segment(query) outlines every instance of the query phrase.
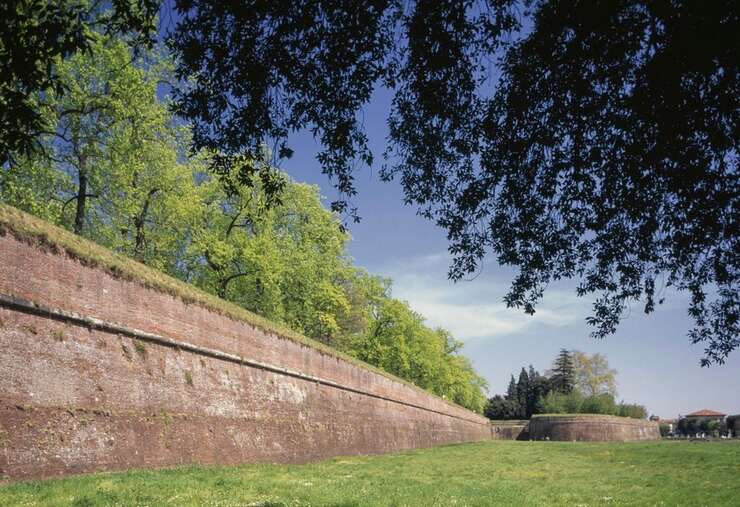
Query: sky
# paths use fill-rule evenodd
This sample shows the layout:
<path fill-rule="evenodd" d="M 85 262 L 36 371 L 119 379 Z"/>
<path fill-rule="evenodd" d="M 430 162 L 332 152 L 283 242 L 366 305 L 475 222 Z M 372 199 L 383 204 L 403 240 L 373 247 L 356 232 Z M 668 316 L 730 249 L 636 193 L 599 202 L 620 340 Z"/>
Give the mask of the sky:
<path fill-rule="evenodd" d="M 686 312 L 688 301 L 683 294 L 668 294 L 665 303 L 647 317 L 640 307 L 633 307 L 613 336 L 600 340 L 590 338 L 585 319 L 589 314 L 591 301 L 575 296 L 575 282 L 563 282 L 550 286 L 534 317 L 506 307 L 502 300 L 515 272 L 498 265 L 493 257 L 485 259 L 480 273 L 473 279 L 453 283 L 446 277 L 450 260 L 445 232 L 433 223 L 417 215 L 415 208 L 403 204 L 403 194 L 399 181 L 383 182 L 378 175 L 387 134 L 386 120 L 391 98 L 386 90 L 378 90 L 363 111 L 365 125 L 376 160 L 375 166 L 359 168 L 355 178 L 358 195 L 352 201 L 359 209 L 361 223 L 348 223 L 352 238 L 348 249 L 356 264 L 373 273 L 393 279 L 393 296 L 408 301 L 414 310 L 424 315 L 429 325 L 445 327 L 466 344 L 461 352 L 471 359 L 476 369 L 488 382 L 490 395 L 504 392 L 511 374 L 517 376 L 522 366 L 533 365 L 540 373 L 547 371 L 560 348 L 605 354 L 611 366 L 617 370 L 618 399 L 645 405 L 650 413 L 667 419 L 708 407 L 728 414 L 740 413 L 740 352 L 733 353 L 724 365 L 702 368 L 699 364 L 703 348 L 691 345 L 687 335 L 692 323 Z M 320 147 L 308 132 L 291 135 L 289 146 L 296 151 L 292 158 L 280 164 L 296 181 L 320 185 L 327 207 L 338 195 L 314 158 Z"/>
<path fill-rule="evenodd" d="M 513 277 L 512 269 L 499 267 L 493 257 L 485 259 L 480 273 L 472 280 L 453 283 L 447 279 L 447 269 L 450 263 L 445 232 L 433 223 L 417 215 L 415 208 L 403 205 L 403 193 L 399 182 L 382 182 L 378 175 L 388 132 L 386 121 L 392 98 L 388 90 L 378 89 L 362 112 L 364 123 L 375 158 L 375 166 L 359 168 L 355 183 L 359 194 L 351 202 L 358 207 L 362 222 L 348 224 L 352 239 L 348 250 L 358 266 L 393 280 L 393 296 L 408 301 L 413 309 L 425 316 L 429 325 L 444 327 L 465 343 L 462 353 L 471 359 L 476 369 L 489 383 L 489 395 L 504 393 L 511 374 L 517 376 L 522 366 L 531 365 L 544 374 L 561 348 L 606 354 L 611 366 L 617 370 L 618 398 L 627 402 L 644 404 L 650 413 L 667 419 L 705 408 L 732 414 L 740 414 L 740 351 L 735 351 L 723 365 L 703 368 L 698 365 L 704 348 L 690 344 L 687 334 L 692 321 L 686 314 L 688 299 L 680 294 L 668 294 L 665 303 L 647 317 L 639 307 L 634 307 L 613 336 L 600 340 L 591 339 L 585 319 L 589 314 L 591 301 L 575 297 L 575 282 L 551 284 L 533 317 L 519 310 L 506 308 L 503 297 Z M 291 136 L 289 145 L 294 151 L 294 156 L 280 165 L 296 181 L 320 185 L 327 207 L 338 195 L 314 158 L 320 147 L 308 132 L 300 132 Z M 176 23 L 177 16 L 167 1 L 161 13 L 162 31 Z"/>

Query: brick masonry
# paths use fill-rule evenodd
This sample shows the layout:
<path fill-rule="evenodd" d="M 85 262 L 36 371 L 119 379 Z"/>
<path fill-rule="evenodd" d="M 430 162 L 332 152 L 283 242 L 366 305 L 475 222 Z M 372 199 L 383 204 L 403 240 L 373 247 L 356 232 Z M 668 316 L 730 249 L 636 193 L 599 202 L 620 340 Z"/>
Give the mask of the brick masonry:
<path fill-rule="evenodd" d="M 527 430 L 529 421 L 527 420 L 491 420 L 491 427 L 492 439 L 497 440 L 527 440 L 529 439 Z"/>
<path fill-rule="evenodd" d="M 491 439 L 491 428 L 486 419 L 400 381 L 325 352 L 216 313 L 198 304 L 188 304 L 173 296 L 118 277 L 66 255 L 19 240 L 9 232 L 0 237 L 0 421 L 0 476 L 11 480 L 140 467 L 160 467 L 195 463 L 304 462 L 339 455 L 375 454 L 451 443 Z"/>
<path fill-rule="evenodd" d="M 529 438 L 533 440 L 578 441 L 610 441 L 615 442 L 660 440 L 659 428 L 657 422 L 605 415 L 576 415 L 558 416 L 536 415 L 530 419 L 528 428 Z"/>

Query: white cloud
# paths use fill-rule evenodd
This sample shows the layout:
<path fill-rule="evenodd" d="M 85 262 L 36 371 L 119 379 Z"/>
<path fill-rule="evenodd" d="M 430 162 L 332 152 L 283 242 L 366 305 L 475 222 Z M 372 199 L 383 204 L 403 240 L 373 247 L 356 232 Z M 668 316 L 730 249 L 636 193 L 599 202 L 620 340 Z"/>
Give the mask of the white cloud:
<path fill-rule="evenodd" d="M 587 303 L 577 298 L 574 293 L 552 289 L 548 291 L 534 316 L 527 315 L 521 310 L 506 307 L 502 299 L 508 287 L 510 275 L 499 269 L 481 275 L 473 280 L 454 283 L 447 279 L 446 272 L 450 259 L 447 254 L 435 254 L 412 259 L 389 266 L 382 271 L 393 279 L 393 296 L 408 301 L 412 308 L 426 318 L 429 325 L 443 327 L 451 331 L 456 338 L 463 340 L 478 338 L 494 338 L 521 332 L 534 325 L 549 327 L 561 327 L 583 319 Z"/>

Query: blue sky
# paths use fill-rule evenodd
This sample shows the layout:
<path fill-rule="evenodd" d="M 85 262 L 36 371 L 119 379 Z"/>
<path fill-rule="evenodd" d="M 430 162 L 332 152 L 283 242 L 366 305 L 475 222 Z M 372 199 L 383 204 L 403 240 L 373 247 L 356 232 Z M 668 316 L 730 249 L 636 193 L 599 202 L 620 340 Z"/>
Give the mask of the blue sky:
<path fill-rule="evenodd" d="M 493 258 L 486 259 L 481 273 L 473 280 L 451 283 L 446 275 L 450 260 L 444 231 L 416 214 L 416 209 L 403 204 L 402 191 L 398 182 L 383 183 L 378 176 L 387 131 L 386 118 L 391 96 L 381 89 L 364 110 L 365 125 L 376 157 L 376 166 L 359 168 L 355 179 L 359 194 L 352 202 L 359 207 L 362 223 L 349 225 L 352 240 L 348 248 L 356 263 L 374 273 L 394 279 L 394 296 L 407 301 L 433 325 L 447 328 L 466 344 L 462 352 L 472 360 L 476 368 L 489 382 L 491 394 L 504 392 L 511 373 L 517 375 L 521 366 L 531 364 L 540 371 L 546 371 L 560 348 L 604 353 L 617 372 L 619 399 L 644 404 L 651 413 L 667 418 L 704 408 L 740 414 L 740 354 L 736 351 L 723 366 L 700 368 L 701 346 L 691 346 L 686 335 L 692 323 L 686 314 L 687 299 L 679 294 L 669 294 L 665 304 L 646 317 L 639 307 L 634 307 L 615 335 L 600 341 L 591 338 L 585 321 L 591 301 L 575 297 L 573 282 L 551 285 L 535 316 L 528 316 L 519 310 L 506 308 L 502 300 L 512 276 L 511 269 L 499 267 Z M 338 196 L 314 158 L 319 147 L 310 134 L 304 132 L 292 135 L 290 145 L 296 154 L 281 165 L 295 180 L 320 185 L 327 204 Z"/>
<path fill-rule="evenodd" d="M 356 176 L 356 184 L 359 194 L 353 201 L 362 217 L 361 224 L 349 224 L 352 240 L 348 248 L 356 263 L 374 273 L 394 279 L 394 295 L 409 302 L 414 309 L 425 316 L 429 324 L 447 328 L 466 343 L 463 351 L 489 383 L 491 394 L 504 392 L 511 373 L 517 375 L 521 367 L 531 364 L 542 373 L 549 368 L 552 360 L 561 348 L 604 353 L 618 373 L 618 395 L 625 401 L 644 404 L 651 413 L 667 418 L 705 408 L 732 414 L 740 413 L 740 352 L 736 351 L 723 366 L 700 368 L 701 346 L 691 346 L 686 335 L 692 323 L 686 314 L 687 300 L 683 295 L 668 295 L 664 304 L 648 317 L 635 307 L 616 334 L 602 341 L 591 339 L 585 319 L 590 309 L 590 301 L 576 298 L 572 282 L 551 285 L 535 316 L 528 316 L 519 310 L 506 308 L 502 299 L 512 278 L 512 271 L 498 266 L 493 258 L 487 259 L 480 274 L 474 280 L 451 283 L 446 276 L 450 260 L 444 231 L 417 215 L 415 208 L 403 205 L 403 194 L 398 182 L 384 183 L 378 176 L 387 133 L 386 119 L 392 97 L 386 90 L 378 90 L 363 112 L 364 122 L 376 160 L 374 168 L 361 167 Z M 295 150 L 294 157 L 281 165 L 295 180 L 320 185 L 327 204 L 338 197 L 314 156 L 320 148 L 309 133 L 302 132 L 291 136 L 290 147 Z M 163 30 L 178 18 L 167 2 L 162 11 Z"/>

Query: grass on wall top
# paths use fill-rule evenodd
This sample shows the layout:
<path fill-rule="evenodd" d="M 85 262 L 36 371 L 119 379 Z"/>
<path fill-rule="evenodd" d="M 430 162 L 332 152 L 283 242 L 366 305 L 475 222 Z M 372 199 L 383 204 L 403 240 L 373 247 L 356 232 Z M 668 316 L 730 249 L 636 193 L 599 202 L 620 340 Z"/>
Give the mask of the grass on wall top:
<path fill-rule="evenodd" d="M 639 419 L 623 416 L 608 414 L 580 413 L 568 413 L 564 414 L 558 413 L 544 413 L 542 414 L 533 414 L 531 419 L 542 418 L 540 419 L 553 418 L 581 418 L 585 419 L 589 418 L 593 419 L 608 418 L 640 422 L 651 422 L 646 419 Z"/>
<path fill-rule="evenodd" d="M 272 333 L 379 374 L 425 393 L 453 406 L 463 408 L 409 382 L 317 341 L 302 335 L 284 325 L 268 320 L 241 307 L 172 277 L 70 232 L 8 205 L 0 203 L 0 236 L 10 233 L 19 240 L 58 252 L 64 252 L 86 265 L 103 269 L 117 278 L 138 283 L 145 287 L 174 296 L 189 304 L 196 304 L 226 317 L 245 322 L 266 332 Z"/>

